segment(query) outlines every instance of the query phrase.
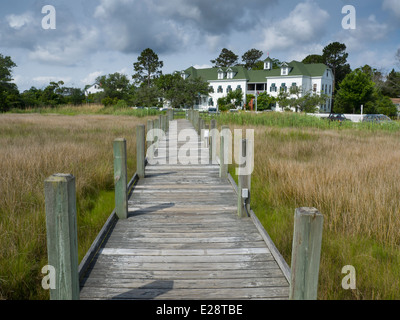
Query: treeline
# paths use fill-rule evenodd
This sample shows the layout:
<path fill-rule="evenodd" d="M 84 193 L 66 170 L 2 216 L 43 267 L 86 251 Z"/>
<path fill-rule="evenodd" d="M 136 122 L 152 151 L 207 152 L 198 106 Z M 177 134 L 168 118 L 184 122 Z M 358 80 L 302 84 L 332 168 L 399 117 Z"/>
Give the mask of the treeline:
<path fill-rule="evenodd" d="M 16 85 L 12 81 L 12 70 L 17 65 L 8 57 L 0 56 L 0 112 L 5 112 L 15 108 L 31 108 L 47 106 L 54 107 L 67 104 L 78 105 L 85 103 L 97 103 L 118 108 L 123 108 L 131 106 L 150 107 L 162 107 L 166 103 L 170 106 L 175 108 L 183 106 L 192 107 L 200 95 L 209 93 L 209 84 L 199 78 L 184 80 L 179 73 L 162 75 L 163 62 L 159 60 L 158 55 L 149 48 L 144 50 L 133 65 L 134 73 L 130 80 L 127 75 L 116 73 L 101 76 L 96 79 L 96 84 L 100 89 L 97 93 L 85 94 L 92 85 L 87 85 L 84 90 L 77 88 L 65 87 L 63 81 L 51 82 L 44 90 L 33 87 L 20 93 Z"/>
<path fill-rule="evenodd" d="M 191 78 L 184 80 L 179 73 L 167 74 L 162 74 L 163 63 L 152 49 L 148 48 L 142 52 L 133 65 L 134 74 L 130 77 L 126 75 L 118 73 L 100 76 L 95 81 L 101 90 L 97 93 L 86 95 L 86 91 L 90 86 L 86 86 L 84 90 L 77 88 L 65 87 L 63 82 L 50 82 L 46 88 L 40 89 L 33 87 L 21 93 L 12 81 L 12 69 L 16 67 L 11 57 L 0 55 L 0 112 L 4 112 L 14 108 L 23 108 L 64 105 L 66 104 L 77 105 L 84 103 L 99 103 L 105 106 L 126 107 L 132 106 L 153 107 L 161 107 L 167 105 L 173 107 L 192 107 L 202 95 L 208 95 L 210 91 L 209 83 L 199 78 L 195 79 Z M 307 64 L 312 63 L 323 63 L 332 69 L 335 78 L 333 92 L 333 112 L 344 113 L 360 113 L 362 105 L 365 113 L 381 113 L 391 116 L 397 115 L 397 109 L 390 99 L 400 97 L 400 72 L 393 70 L 387 74 L 368 65 L 352 70 L 347 62 L 348 56 L 345 44 L 334 42 L 325 47 L 320 54 L 313 54 L 306 57 L 302 62 Z M 257 98 L 258 110 L 271 109 L 277 102 L 284 110 L 292 107 L 301 112 L 315 112 L 318 105 L 325 104 L 327 97 L 300 91 L 303 89 L 295 87 L 280 93 L 276 99 L 266 93 L 262 93 Z M 239 63 L 239 56 L 224 47 L 216 59 L 210 61 L 214 67 L 244 66 L 250 70 L 263 70 L 262 51 L 255 49 L 249 50 L 243 54 Z M 242 92 L 232 91 L 226 96 L 218 100 L 218 107 L 222 110 L 236 108 L 242 104 L 243 97 Z M 281 62 L 277 59 L 273 59 L 273 68 L 280 68 Z M 247 103 L 256 97 L 250 95 L 246 97 Z M 400 65 L 400 48 L 396 56 Z"/>

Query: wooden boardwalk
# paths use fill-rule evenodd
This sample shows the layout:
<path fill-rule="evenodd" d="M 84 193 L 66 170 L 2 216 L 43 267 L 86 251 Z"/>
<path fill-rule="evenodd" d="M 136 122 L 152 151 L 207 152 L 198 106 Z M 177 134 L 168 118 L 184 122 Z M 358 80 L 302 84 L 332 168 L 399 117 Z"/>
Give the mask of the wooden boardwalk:
<path fill-rule="evenodd" d="M 129 213 L 127 221 L 114 219 L 106 238 L 81 279 L 80 299 L 158 299 L 193 300 L 228 299 L 232 300 L 251 299 L 289 299 L 289 283 L 266 242 L 251 218 L 237 218 L 237 197 L 234 187 L 228 179 L 219 179 L 219 165 L 147 165 L 145 179 L 140 179 L 131 194 L 129 201 Z M 176 120 L 178 130 L 193 128 L 188 120 Z M 159 149 L 166 148 L 169 139 L 176 139 L 174 135 L 160 142 Z M 209 157 L 205 150 L 203 157 Z"/>

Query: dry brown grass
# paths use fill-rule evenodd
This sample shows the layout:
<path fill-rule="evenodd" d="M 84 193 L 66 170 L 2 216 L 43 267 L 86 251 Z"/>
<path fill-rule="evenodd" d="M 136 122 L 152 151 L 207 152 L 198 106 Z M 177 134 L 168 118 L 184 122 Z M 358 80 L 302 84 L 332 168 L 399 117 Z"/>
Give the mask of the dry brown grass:
<path fill-rule="evenodd" d="M 252 204 L 254 209 L 287 261 L 290 263 L 294 212 L 297 207 L 316 207 L 324 216 L 324 231 L 321 264 L 319 299 L 400 299 L 400 273 L 400 254 L 398 247 L 400 240 L 400 133 L 359 131 L 355 130 L 337 131 L 310 129 L 255 127 L 255 168 L 252 180 Z M 357 290 L 344 291 L 341 286 L 342 275 L 340 270 L 346 265 L 356 266 L 357 276 Z"/>
<path fill-rule="evenodd" d="M 15 299 L 42 298 L 46 296 L 39 288 L 41 276 L 40 269 L 47 263 L 44 203 L 44 179 L 55 173 L 72 173 L 76 178 L 76 186 L 78 203 L 79 241 L 84 244 L 80 248 L 80 257 L 82 257 L 104 221 L 100 220 L 97 226 L 90 225 L 91 218 L 86 217 L 101 190 L 113 190 L 113 158 L 112 143 L 115 138 L 125 137 L 127 141 L 129 176 L 133 175 L 136 168 L 135 145 L 136 124 L 145 123 L 146 119 L 139 119 L 132 117 L 104 116 L 76 116 L 72 117 L 55 115 L 21 115 L 5 114 L 0 116 L 0 242 L 0 299 Z M 111 212 L 104 212 L 102 219 L 106 219 Z"/>

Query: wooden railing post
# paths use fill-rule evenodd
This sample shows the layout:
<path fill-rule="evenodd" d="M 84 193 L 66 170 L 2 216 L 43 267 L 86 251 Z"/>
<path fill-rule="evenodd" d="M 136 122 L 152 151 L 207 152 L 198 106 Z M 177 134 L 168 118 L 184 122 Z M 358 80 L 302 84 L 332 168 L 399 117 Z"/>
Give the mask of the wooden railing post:
<path fill-rule="evenodd" d="M 157 148 L 159 141 L 158 132 L 160 129 L 160 122 L 159 118 L 154 120 L 154 125 L 153 127 L 155 135 L 154 133 L 153 138 L 153 142 Z"/>
<path fill-rule="evenodd" d="M 167 112 L 168 116 L 168 121 L 173 121 L 174 119 L 174 111 L 173 109 L 169 109 Z"/>
<path fill-rule="evenodd" d="M 115 192 L 115 203 L 116 213 L 119 219 L 126 219 L 128 215 L 127 185 L 127 167 L 126 144 L 126 139 L 120 138 L 115 140 L 113 146 L 114 152 L 114 170 Z"/>
<path fill-rule="evenodd" d="M 145 176 L 145 157 L 146 153 L 145 146 L 145 126 L 143 125 L 138 125 L 137 128 L 136 132 L 137 144 L 136 142 L 137 148 L 137 153 L 136 151 L 137 157 L 137 173 L 139 177 L 139 178 L 143 179 Z"/>
<path fill-rule="evenodd" d="M 228 176 L 228 166 L 229 146 L 229 139 L 227 139 L 227 132 L 230 128 L 227 126 L 222 126 L 221 130 L 220 141 L 220 170 L 219 174 L 220 178 L 227 178 Z"/>
<path fill-rule="evenodd" d="M 197 132 L 199 136 L 201 136 L 202 124 L 203 119 L 199 116 L 198 119 L 197 124 L 198 128 L 197 126 Z"/>
<path fill-rule="evenodd" d="M 47 238 L 48 264 L 55 270 L 55 283 L 50 286 L 50 300 L 79 300 L 79 291 L 78 256 L 77 233 L 76 188 L 75 183 L 75 179 L 72 175 L 56 174 L 45 180 L 45 206 L 46 216 Z"/>
<path fill-rule="evenodd" d="M 215 160 L 216 154 L 216 139 L 215 134 L 216 124 L 216 120 L 214 119 L 212 119 L 210 123 L 209 140 L 209 160 L 210 160 L 212 164 L 214 164 L 216 159 Z"/>
<path fill-rule="evenodd" d="M 150 148 L 153 148 L 154 138 L 154 120 L 148 120 L 147 123 L 147 132 L 146 136 L 147 146 L 147 151 L 144 152 L 150 151 L 148 153 L 148 158 L 152 160 L 154 153 L 153 149 L 150 150 Z"/>
<path fill-rule="evenodd" d="M 241 155 L 242 155 L 243 163 L 239 165 L 238 176 L 238 216 L 242 218 L 247 216 L 250 211 L 250 207 L 251 191 L 250 193 L 251 185 L 251 173 L 247 172 L 245 169 L 248 164 L 249 159 L 247 157 L 247 148 L 249 148 L 248 144 L 250 143 L 248 139 L 242 139 L 241 144 Z M 246 194 L 242 194 L 244 190 Z M 247 214 L 246 212 L 247 209 Z"/>
<path fill-rule="evenodd" d="M 316 208 L 299 208 L 295 210 L 294 225 L 294 229 L 292 253 L 290 295 L 290 300 L 317 300 L 318 282 L 321 247 L 323 224 L 323 216 Z"/>

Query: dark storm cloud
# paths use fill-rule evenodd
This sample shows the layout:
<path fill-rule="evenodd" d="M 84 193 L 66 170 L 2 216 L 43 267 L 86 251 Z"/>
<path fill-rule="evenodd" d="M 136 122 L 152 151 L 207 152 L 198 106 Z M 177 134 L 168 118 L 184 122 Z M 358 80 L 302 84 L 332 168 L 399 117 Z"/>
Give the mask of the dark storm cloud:
<path fill-rule="evenodd" d="M 241 31 L 254 25 L 254 21 L 272 4 L 277 0 L 264 1 L 260 0 L 233 0 L 229 1 L 223 0 L 172 0 L 168 1 L 162 0 L 102 0 L 96 8 L 94 16 L 99 23 L 104 34 L 107 46 L 126 52 L 139 52 L 148 46 L 161 53 L 180 51 L 184 47 L 194 42 L 204 41 L 204 37 L 212 35 L 227 35 L 235 31 Z"/>

